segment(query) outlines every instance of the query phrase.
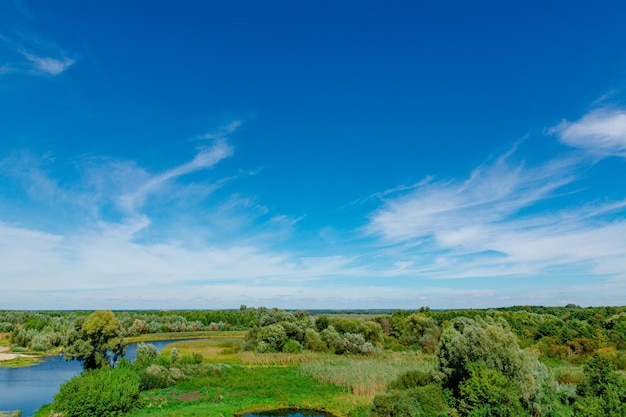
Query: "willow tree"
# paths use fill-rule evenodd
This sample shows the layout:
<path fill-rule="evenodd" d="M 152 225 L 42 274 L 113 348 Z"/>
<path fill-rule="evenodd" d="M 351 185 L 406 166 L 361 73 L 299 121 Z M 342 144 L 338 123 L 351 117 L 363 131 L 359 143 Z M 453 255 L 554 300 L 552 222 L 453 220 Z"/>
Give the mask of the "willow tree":
<path fill-rule="evenodd" d="M 77 320 L 75 331 L 69 339 L 65 355 L 67 359 L 76 359 L 82 361 L 84 369 L 95 369 L 113 366 L 118 359 L 123 356 L 127 344 L 126 340 L 121 337 L 121 327 L 113 312 L 108 310 L 103 311 L 97 311 L 91 314 L 85 319 Z"/>

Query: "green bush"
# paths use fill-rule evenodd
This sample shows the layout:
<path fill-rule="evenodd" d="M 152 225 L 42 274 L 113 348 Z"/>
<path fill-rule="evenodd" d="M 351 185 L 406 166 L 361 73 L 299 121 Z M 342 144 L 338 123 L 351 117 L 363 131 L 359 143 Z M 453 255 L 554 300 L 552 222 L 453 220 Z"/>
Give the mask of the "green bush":
<path fill-rule="evenodd" d="M 425 385 L 414 388 L 410 391 L 421 407 L 424 411 L 425 415 L 431 417 L 448 416 L 445 395 L 443 388 L 439 385 L 434 383 L 430 383 Z"/>
<path fill-rule="evenodd" d="M 269 345 L 269 348 L 262 351 L 274 351 L 278 352 L 282 351 L 283 346 L 287 340 L 287 335 L 285 331 L 284 327 L 278 324 L 271 324 L 260 329 L 258 335 L 258 339 L 263 342 Z M 263 350 L 257 347 L 257 348 L 258 352 L 259 351 Z"/>
<path fill-rule="evenodd" d="M 186 376 L 182 370 L 176 367 L 166 368 L 159 365 L 152 365 L 141 371 L 139 373 L 141 380 L 141 389 L 146 390 L 158 388 L 165 388 L 175 384 L 178 380 L 186 378 Z"/>
<path fill-rule="evenodd" d="M 290 353 L 301 353 L 303 349 L 301 345 L 298 341 L 291 339 L 290 339 L 284 344 L 283 348 L 283 352 Z"/>
<path fill-rule="evenodd" d="M 421 370 L 417 370 L 413 371 L 409 371 L 399 375 L 397 379 L 389 384 L 389 389 L 407 389 L 420 386 L 424 386 L 430 384 L 433 380 L 432 372 L 429 372 Z"/>
<path fill-rule="evenodd" d="M 154 344 L 141 342 L 137 345 L 135 361 L 135 365 L 139 368 L 145 368 L 154 363 L 158 355 L 156 347 Z"/>
<path fill-rule="evenodd" d="M 520 398 L 519 388 L 511 379 L 497 371 L 489 368 L 482 362 L 475 362 L 468 365 L 469 377 L 460 385 L 460 399 L 459 410 L 462 416 L 475 417 L 522 417 L 528 415 L 523 408 Z"/>
<path fill-rule="evenodd" d="M 427 417 L 417 399 L 413 396 L 411 391 L 405 390 L 394 390 L 379 394 L 374 397 L 371 415 L 373 417 Z"/>
<path fill-rule="evenodd" d="M 136 371 L 128 367 L 120 368 L 107 368 L 85 371 L 60 386 L 59 392 L 54 396 L 53 408 L 55 412 L 60 413 L 67 417 L 116 417 L 131 410 L 137 406 L 140 392 L 140 378 Z"/>
<path fill-rule="evenodd" d="M 574 415 L 577 417 L 620 417 L 626 415 L 626 377 L 615 371 L 614 365 L 611 361 L 611 358 L 602 354 L 596 354 L 585 363 L 585 377 L 583 383 L 577 387 L 577 394 L 581 397 L 574 403 Z"/>
<path fill-rule="evenodd" d="M 307 329 L 305 333 L 305 345 L 307 349 L 318 352 L 328 352 L 328 347 L 325 342 L 321 339 L 320 335 L 313 329 Z"/>

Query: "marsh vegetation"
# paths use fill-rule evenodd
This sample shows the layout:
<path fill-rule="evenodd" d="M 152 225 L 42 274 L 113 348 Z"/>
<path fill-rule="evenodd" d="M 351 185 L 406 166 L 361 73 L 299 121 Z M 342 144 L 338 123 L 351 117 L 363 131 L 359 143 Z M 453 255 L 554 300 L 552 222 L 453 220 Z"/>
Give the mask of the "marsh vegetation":
<path fill-rule="evenodd" d="M 179 415 L 232 416 L 272 409 L 304 409 L 323 410 L 338 416 L 400 416 L 467 417 L 510 416 L 598 417 L 626 415 L 626 315 L 623 308 L 531 307 L 484 310 L 432 311 L 426 308 L 415 311 L 399 311 L 353 315 L 242 307 L 238 310 L 225 312 L 52 313 L 0 312 L 0 321 L 10 336 L 10 348 L 30 349 L 46 342 L 52 350 L 91 339 L 91 346 L 101 343 L 109 353 L 129 340 L 147 342 L 138 346 L 136 360 L 132 363 L 123 358 L 104 360 L 83 360 L 86 371 L 61 386 L 52 404 L 42 407 L 36 416 L 64 415 L 68 417 L 94 415 L 160 416 Z M 149 342 L 154 339 L 209 335 L 209 339 L 179 341 L 158 353 Z M 150 327 L 170 333 L 150 333 Z M 225 319 L 219 324 L 213 320 L 216 316 Z M 171 332 L 174 328 L 190 332 Z M 93 394 L 105 390 L 106 396 Z M 85 352 L 103 351 L 85 348 Z"/>

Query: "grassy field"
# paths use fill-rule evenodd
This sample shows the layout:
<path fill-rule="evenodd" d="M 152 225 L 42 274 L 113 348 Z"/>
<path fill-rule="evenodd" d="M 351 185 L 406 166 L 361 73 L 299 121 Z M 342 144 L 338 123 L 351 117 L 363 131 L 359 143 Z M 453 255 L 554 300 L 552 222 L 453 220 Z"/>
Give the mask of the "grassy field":
<path fill-rule="evenodd" d="M 244 331 L 198 331 L 194 332 L 181 332 L 159 333 L 154 333 L 128 337 L 126 338 L 129 343 L 142 342 L 147 342 L 159 340 L 189 339 L 194 338 L 231 338 L 244 339 L 246 332 Z"/>
<path fill-rule="evenodd" d="M 161 417 L 170 416 L 188 417 L 187 416 L 227 417 L 254 411 L 283 408 L 303 408 L 329 411 L 339 416 L 346 415 L 370 408 L 366 399 L 352 394 L 344 388 L 328 383 L 322 383 L 313 377 L 302 374 L 297 367 L 249 367 L 237 366 L 224 368 L 220 374 L 215 376 L 200 377 L 178 383 L 175 387 L 162 390 L 152 390 L 143 394 L 145 407 L 131 415 L 136 417 L 143 416 Z"/>
<path fill-rule="evenodd" d="M 404 371 L 432 366 L 432 359 L 420 354 L 385 353 L 374 357 L 354 356 L 339 357 L 329 354 L 308 352 L 300 354 L 274 353 L 259 354 L 241 350 L 243 338 L 236 334 L 231 334 L 226 337 L 176 342 L 167 346 L 162 353 L 166 355 L 175 347 L 181 355 L 201 353 L 204 362 L 219 364 L 220 374 L 195 378 L 185 381 L 180 381 L 172 388 L 143 392 L 144 408 L 131 415 L 136 417 L 151 416 L 234 416 L 249 412 L 285 408 L 315 409 L 330 412 L 338 416 L 355 416 L 366 415 L 374 395 L 384 390 L 388 383 Z"/>

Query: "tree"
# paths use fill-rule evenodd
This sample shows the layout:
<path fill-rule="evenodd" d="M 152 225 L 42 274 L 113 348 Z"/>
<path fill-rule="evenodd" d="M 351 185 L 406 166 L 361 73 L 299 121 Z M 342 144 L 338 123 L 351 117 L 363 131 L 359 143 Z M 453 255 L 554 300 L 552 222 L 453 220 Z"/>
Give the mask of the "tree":
<path fill-rule="evenodd" d="M 577 387 L 577 394 L 580 396 L 574 405 L 574 415 L 577 417 L 621 417 L 626 415 L 626 378 L 616 372 L 613 364 L 608 356 L 601 354 L 596 354 L 585 363 L 585 378 L 582 384 Z"/>
<path fill-rule="evenodd" d="M 94 369 L 112 366 L 124 354 L 127 343 L 121 336 L 121 330 L 120 325 L 113 312 L 108 311 L 97 311 L 88 316 L 84 321 L 77 319 L 77 328 L 70 339 L 65 355 L 67 359 L 77 359 L 82 361 L 84 369 Z"/>
<path fill-rule="evenodd" d="M 537 360 L 534 356 L 520 348 L 516 337 L 511 331 L 505 320 L 495 320 L 489 317 L 472 319 L 459 317 L 444 329 L 439 345 L 437 356 L 439 368 L 444 375 L 446 386 L 458 394 L 465 381 L 471 377 L 475 380 L 469 385 L 465 385 L 465 391 L 470 392 L 469 387 L 475 387 L 487 381 L 495 380 L 494 374 L 475 367 L 472 363 L 477 362 L 483 363 L 486 370 L 497 372 L 507 379 L 518 391 L 519 399 L 524 407 L 530 410 L 534 410 L 541 406 L 542 387 L 547 383 L 548 375 L 546 367 Z M 469 404 L 466 413 L 470 414 Z"/>
<path fill-rule="evenodd" d="M 287 339 L 287 335 L 285 331 L 284 327 L 278 324 L 271 324 L 261 328 L 258 334 L 258 338 L 260 342 L 264 342 L 267 346 L 261 345 L 265 347 L 259 348 L 257 345 L 257 349 L 261 352 L 270 351 L 277 352 L 281 352 L 284 345 Z"/>
<path fill-rule="evenodd" d="M 468 365 L 469 377 L 459 386 L 460 396 L 459 410 L 462 416 L 475 417 L 473 416 L 496 417 L 514 417 L 527 415 L 524 410 L 520 401 L 520 387 L 515 384 L 512 380 L 495 370 L 487 368 L 484 362 L 475 362 Z"/>

